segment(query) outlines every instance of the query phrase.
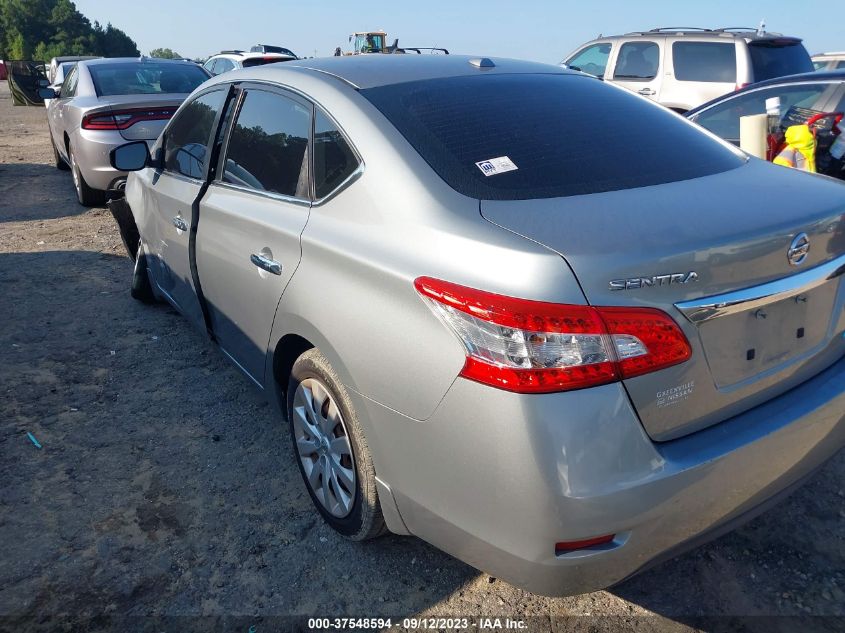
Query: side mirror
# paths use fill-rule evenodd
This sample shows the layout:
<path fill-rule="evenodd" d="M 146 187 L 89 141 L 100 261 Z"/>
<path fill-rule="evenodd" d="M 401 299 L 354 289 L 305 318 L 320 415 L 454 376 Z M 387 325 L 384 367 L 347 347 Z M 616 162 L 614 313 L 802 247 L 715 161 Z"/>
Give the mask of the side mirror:
<path fill-rule="evenodd" d="M 38 89 L 38 94 L 40 98 L 45 99 L 55 99 L 59 96 L 57 91 L 51 88 L 47 87 L 43 87 Z"/>
<path fill-rule="evenodd" d="M 149 150 L 145 141 L 136 141 L 114 148 L 110 153 L 110 165 L 119 171 L 129 172 L 141 170 L 150 164 L 150 157 Z"/>

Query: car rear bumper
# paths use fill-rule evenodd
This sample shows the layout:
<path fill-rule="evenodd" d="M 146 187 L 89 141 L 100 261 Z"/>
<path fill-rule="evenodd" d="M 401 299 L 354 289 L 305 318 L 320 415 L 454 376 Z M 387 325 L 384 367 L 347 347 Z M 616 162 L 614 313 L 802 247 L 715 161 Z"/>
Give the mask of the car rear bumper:
<path fill-rule="evenodd" d="M 401 520 L 407 530 L 470 564 L 525 589 L 545 595 L 568 595 L 606 588 L 658 561 L 716 536 L 763 511 L 771 501 L 788 492 L 827 461 L 845 444 L 845 362 L 844 358 L 819 375 L 775 399 L 720 424 L 671 442 L 653 443 L 644 432 L 621 386 L 613 385 L 567 393 L 525 396 L 498 391 L 458 378 L 431 419 L 423 422 L 407 419 L 356 394 L 356 405 L 365 408 L 371 427 L 367 434 L 378 474 L 391 489 Z M 555 542 L 580 540 L 615 533 L 613 543 L 557 556 Z"/>
<path fill-rule="evenodd" d="M 82 175 L 89 187 L 103 191 L 122 191 L 125 185 L 127 174 L 113 168 L 110 163 L 110 152 L 115 148 L 130 142 L 123 138 L 118 131 L 88 130 L 80 130 L 79 134 L 73 141 L 73 146 L 78 166 Z M 147 141 L 150 148 L 154 141 Z"/>

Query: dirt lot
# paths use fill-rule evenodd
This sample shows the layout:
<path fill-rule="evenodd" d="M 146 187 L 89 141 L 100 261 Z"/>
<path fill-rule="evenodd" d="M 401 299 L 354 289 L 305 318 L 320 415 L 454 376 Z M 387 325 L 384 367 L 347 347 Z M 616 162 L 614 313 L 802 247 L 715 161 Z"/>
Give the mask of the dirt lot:
<path fill-rule="evenodd" d="M 77 205 L 69 174 L 53 168 L 44 110 L 12 106 L 5 83 L 0 89 L 0 529 L 0 630 L 56 629 L 76 619 L 76 630 L 148 628 L 159 630 L 217 629 L 234 631 L 287 629 L 297 624 L 275 616 L 405 616 L 425 614 L 529 617 L 534 628 L 610 630 L 829 630 L 845 623 L 845 468 L 842 454 L 789 500 L 752 523 L 706 547 L 662 565 L 610 591 L 562 599 L 548 599 L 528 594 L 472 569 L 415 538 L 391 536 L 363 545 L 344 542 L 318 520 L 292 459 L 286 430 L 244 377 L 172 309 L 139 305 L 128 296 L 131 267 L 109 212 Z M 174 626 L 148 616 L 243 616 L 229 621 L 180 618 Z M 745 616 L 829 616 L 802 621 Z M 119 625 L 103 616 L 139 617 Z M 26 436 L 29 431 L 43 446 L 39 451 Z"/>

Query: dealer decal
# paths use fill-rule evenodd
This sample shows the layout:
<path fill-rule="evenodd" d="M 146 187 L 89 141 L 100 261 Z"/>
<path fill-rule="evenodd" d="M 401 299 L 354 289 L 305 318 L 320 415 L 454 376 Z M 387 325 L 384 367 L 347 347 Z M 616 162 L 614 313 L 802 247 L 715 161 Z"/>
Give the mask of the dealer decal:
<path fill-rule="evenodd" d="M 690 382 L 657 392 L 656 397 L 657 408 L 661 408 L 675 405 L 687 400 L 694 389 L 694 381 L 688 381 Z"/>
<path fill-rule="evenodd" d="M 508 156 L 503 156 L 475 163 L 484 175 L 488 177 L 494 175 L 519 169 Z"/>

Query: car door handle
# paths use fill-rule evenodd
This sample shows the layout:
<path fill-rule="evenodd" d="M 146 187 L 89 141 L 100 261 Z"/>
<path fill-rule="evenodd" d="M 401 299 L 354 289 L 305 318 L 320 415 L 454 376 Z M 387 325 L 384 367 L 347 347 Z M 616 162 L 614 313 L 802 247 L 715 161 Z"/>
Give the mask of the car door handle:
<path fill-rule="evenodd" d="M 172 220 L 173 225 L 180 231 L 188 231 L 188 226 L 184 220 L 179 216 L 175 216 Z"/>
<path fill-rule="evenodd" d="M 656 93 L 657 92 L 650 88 L 644 88 L 640 90 L 639 89 L 638 94 L 645 96 L 652 96 L 656 94 Z"/>
<path fill-rule="evenodd" d="M 281 275 L 282 271 L 282 265 L 278 262 L 262 255 L 258 254 L 250 254 L 250 261 L 256 266 L 275 275 Z"/>

